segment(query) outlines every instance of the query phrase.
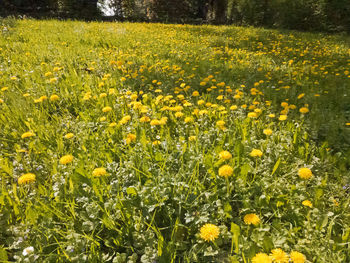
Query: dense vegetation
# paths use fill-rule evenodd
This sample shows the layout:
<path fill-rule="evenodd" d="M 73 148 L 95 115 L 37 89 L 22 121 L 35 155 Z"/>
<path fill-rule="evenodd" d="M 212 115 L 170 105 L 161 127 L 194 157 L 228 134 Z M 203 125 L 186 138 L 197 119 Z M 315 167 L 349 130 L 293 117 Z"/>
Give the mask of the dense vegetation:
<path fill-rule="evenodd" d="M 114 10 L 115 15 L 114 18 L 118 20 L 147 21 L 186 23 L 212 23 L 246 25 L 317 31 L 343 31 L 350 32 L 350 1 L 346 0 L 265 0 L 98 0 L 18 0 L 14 1 L 10 0 L 2 0 L 0 6 L 0 15 L 14 15 L 25 14 L 36 17 L 49 17 L 72 18 L 95 19 L 101 18 L 101 13 L 98 7 L 98 3 L 107 5 Z"/>
<path fill-rule="evenodd" d="M 118 23 L 95 23 L 23 20 L 3 20 L 0 30 L 0 261 L 35 262 L 205 262 L 295 262 L 350 262 L 350 188 L 349 161 L 350 116 L 349 101 L 350 79 L 349 38 L 345 36 L 301 33 L 228 26 L 202 26 Z"/>

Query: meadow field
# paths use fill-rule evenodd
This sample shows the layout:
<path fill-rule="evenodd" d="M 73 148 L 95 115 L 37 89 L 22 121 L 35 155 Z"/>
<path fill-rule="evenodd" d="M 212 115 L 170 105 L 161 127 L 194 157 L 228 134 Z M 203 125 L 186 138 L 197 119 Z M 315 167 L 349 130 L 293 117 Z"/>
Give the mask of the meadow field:
<path fill-rule="evenodd" d="M 350 36 L 333 35 L 229 26 L 202 26 L 130 23 L 106 23 L 50 20 L 46 21 L 1 19 L 0 28 L 0 262 L 78 262 L 145 263 L 194 262 L 295 263 L 312 262 L 323 263 L 350 262 Z"/>

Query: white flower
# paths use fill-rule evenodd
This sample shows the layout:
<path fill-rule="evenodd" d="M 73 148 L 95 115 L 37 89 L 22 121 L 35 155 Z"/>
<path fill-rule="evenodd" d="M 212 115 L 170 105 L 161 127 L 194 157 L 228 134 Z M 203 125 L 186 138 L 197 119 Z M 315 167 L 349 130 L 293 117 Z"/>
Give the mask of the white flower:
<path fill-rule="evenodd" d="M 34 248 L 31 246 L 26 248 L 25 248 L 22 253 L 23 256 L 27 256 L 29 254 L 34 252 Z"/>

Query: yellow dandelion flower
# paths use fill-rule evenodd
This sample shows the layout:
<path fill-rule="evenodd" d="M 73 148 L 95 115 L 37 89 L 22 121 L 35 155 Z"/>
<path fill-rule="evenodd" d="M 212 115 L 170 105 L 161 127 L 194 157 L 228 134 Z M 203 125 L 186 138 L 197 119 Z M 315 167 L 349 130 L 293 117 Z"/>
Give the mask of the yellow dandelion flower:
<path fill-rule="evenodd" d="M 162 117 L 159 121 L 161 125 L 165 125 L 167 122 L 168 118 L 166 117 Z"/>
<path fill-rule="evenodd" d="M 69 133 L 65 135 L 64 138 L 66 139 L 70 139 L 74 137 L 74 134 L 73 133 Z"/>
<path fill-rule="evenodd" d="M 258 115 L 254 112 L 249 112 L 247 116 L 250 118 L 256 118 L 257 116 Z"/>
<path fill-rule="evenodd" d="M 35 182 L 36 178 L 36 176 L 32 173 L 26 173 L 28 174 L 24 174 L 18 178 L 18 183 L 19 185 L 28 183 L 33 182 Z"/>
<path fill-rule="evenodd" d="M 192 96 L 196 97 L 200 95 L 198 91 L 194 91 L 192 94 Z"/>
<path fill-rule="evenodd" d="M 305 114 L 309 112 L 309 109 L 307 107 L 303 107 L 299 109 L 299 112 L 303 114 Z"/>
<path fill-rule="evenodd" d="M 275 114 L 269 114 L 268 117 L 271 118 L 275 118 Z"/>
<path fill-rule="evenodd" d="M 59 96 L 55 94 L 54 94 L 50 96 L 50 101 L 53 101 L 51 102 L 59 100 Z"/>
<path fill-rule="evenodd" d="M 302 205 L 307 206 L 311 208 L 313 207 L 311 206 L 313 206 L 311 201 L 307 200 L 304 200 L 302 203 Z"/>
<path fill-rule="evenodd" d="M 126 144 L 130 144 L 132 142 L 136 141 L 136 135 L 134 134 L 128 134 L 126 140 Z"/>
<path fill-rule="evenodd" d="M 191 117 L 186 117 L 184 120 L 185 123 L 189 123 L 193 122 L 193 118 Z"/>
<path fill-rule="evenodd" d="M 156 146 L 161 144 L 162 143 L 158 140 L 155 141 L 154 142 L 153 140 L 152 145 Z"/>
<path fill-rule="evenodd" d="M 109 106 L 107 106 L 103 108 L 102 111 L 102 112 L 106 113 L 112 111 L 112 108 Z"/>
<path fill-rule="evenodd" d="M 249 225 L 251 224 L 256 225 L 258 225 L 260 223 L 260 219 L 257 215 L 252 213 L 253 214 L 248 214 L 244 216 L 244 222 Z"/>
<path fill-rule="evenodd" d="M 32 132 L 30 131 L 23 133 L 21 136 L 22 139 L 29 137 L 32 137 L 36 135 Z"/>
<path fill-rule="evenodd" d="M 298 174 L 300 178 L 304 179 L 308 179 L 312 177 L 313 176 L 312 171 L 308 168 L 301 168 L 298 170 Z"/>
<path fill-rule="evenodd" d="M 151 119 L 150 125 L 152 126 L 156 126 L 161 125 L 160 121 L 157 119 L 153 119 L 152 121 Z"/>
<path fill-rule="evenodd" d="M 284 108 L 288 107 L 289 104 L 287 102 L 283 102 L 282 101 L 281 106 Z"/>
<path fill-rule="evenodd" d="M 66 155 L 62 157 L 61 157 L 59 161 L 61 165 L 62 164 L 65 165 L 71 163 L 73 161 L 74 157 L 71 155 Z"/>
<path fill-rule="evenodd" d="M 220 231 L 218 226 L 211 224 L 205 224 L 205 225 L 201 227 L 200 232 L 200 237 L 204 240 L 208 242 L 211 241 L 213 241 L 219 237 Z"/>
<path fill-rule="evenodd" d="M 274 132 L 270 129 L 264 129 L 263 132 L 265 135 L 270 135 Z"/>
<path fill-rule="evenodd" d="M 129 115 L 127 115 L 123 117 L 119 122 L 120 126 L 121 125 L 127 124 L 131 119 L 131 116 Z"/>
<path fill-rule="evenodd" d="M 150 122 L 150 118 L 148 116 L 144 116 L 140 118 L 140 122 L 143 123 Z"/>
<path fill-rule="evenodd" d="M 176 118 L 180 118 L 184 116 L 184 113 L 181 112 L 177 112 L 174 114 Z"/>
<path fill-rule="evenodd" d="M 271 257 L 264 253 L 257 253 L 252 259 L 252 263 L 272 263 L 272 261 Z"/>
<path fill-rule="evenodd" d="M 219 158 L 223 160 L 228 160 L 232 158 L 232 154 L 230 152 L 226 151 L 221 151 L 219 154 Z"/>
<path fill-rule="evenodd" d="M 225 125 L 225 121 L 221 120 L 220 120 L 216 122 L 216 125 L 219 127 L 223 127 Z"/>
<path fill-rule="evenodd" d="M 92 173 L 93 176 L 95 177 L 99 177 L 105 175 L 106 175 L 107 172 L 106 172 L 105 168 L 101 167 L 99 168 L 95 168 Z"/>
<path fill-rule="evenodd" d="M 196 141 L 197 137 L 195 136 L 191 136 L 187 139 L 189 139 L 189 141 Z"/>
<path fill-rule="evenodd" d="M 292 251 L 290 255 L 290 257 L 293 263 L 304 263 L 306 260 L 305 254 L 304 256 L 302 253 L 296 251 Z"/>
<path fill-rule="evenodd" d="M 109 124 L 109 127 L 114 127 L 118 124 L 115 122 L 113 122 Z"/>
<path fill-rule="evenodd" d="M 253 149 L 250 154 L 251 157 L 261 157 L 263 154 L 261 150 L 257 149 Z"/>
<path fill-rule="evenodd" d="M 299 94 L 297 98 L 300 99 L 304 97 L 305 95 L 305 93 L 300 93 L 302 94 Z"/>
<path fill-rule="evenodd" d="M 232 105 L 230 108 L 230 110 L 237 110 L 238 106 L 236 105 Z"/>
<path fill-rule="evenodd" d="M 227 165 L 224 165 L 220 167 L 218 172 L 219 174 L 219 176 L 226 177 L 228 177 L 232 175 L 233 173 L 233 168 L 231 166 Z"/>
<path fill-rule="evenodd" d="M 285 253 L 282 249 L 278 248 L 272 250 L 270 255 L 274 262 L 275 263 L 287 263 L 289 262 L 289 258 L 287 254 L 288 253 Z"/>
<path fill-rule="evenodd" d="M 280 115 L 279 118 L 280 121 L 285 121 L 287 119 L 287 115 Z"/>
<path fill-rule="evenodd" d="M 200 100 L 197 102 L 197 106 L 198 104 L 199 106 L 205 104 L 205 101 L 204 100 Z"/>

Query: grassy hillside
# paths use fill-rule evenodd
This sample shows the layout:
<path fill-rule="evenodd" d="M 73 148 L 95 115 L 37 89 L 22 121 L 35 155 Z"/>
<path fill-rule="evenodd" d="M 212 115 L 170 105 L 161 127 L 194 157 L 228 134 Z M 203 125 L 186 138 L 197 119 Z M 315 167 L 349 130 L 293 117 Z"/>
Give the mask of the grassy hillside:
<path fill-rule="evenodd" d="M 2 20 L 0 26 L 0 169 L 1 178 L 0 211 L 0 261 L 39 262 L 251 262 L 350 262 L 350 153 L 350 38 L 346 36 L 315 34 L 226 26 L 200 26 L 116 23 L 97 23 L 21 20 Z"/>

